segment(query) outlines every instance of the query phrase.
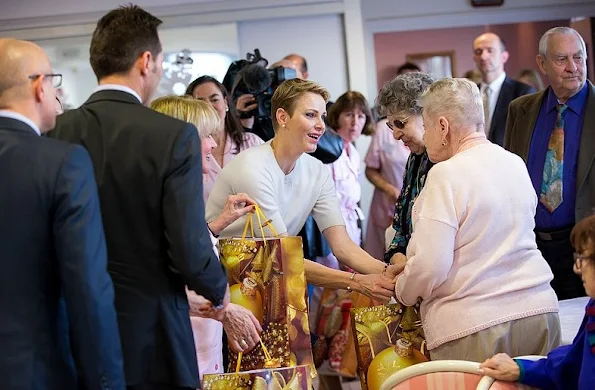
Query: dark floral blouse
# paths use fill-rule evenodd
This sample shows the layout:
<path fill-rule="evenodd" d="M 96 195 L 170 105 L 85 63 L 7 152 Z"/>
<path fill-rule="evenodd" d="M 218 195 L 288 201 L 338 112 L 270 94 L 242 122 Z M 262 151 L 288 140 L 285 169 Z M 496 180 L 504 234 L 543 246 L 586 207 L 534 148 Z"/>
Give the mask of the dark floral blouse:
<path fill-rule="evenodd" d="M 384 256 L 384 261 L 389 263 L 392 256 L 397 253 L 406 254 L 406 249 L 411 236 L 412 228 L 412 221 L 411 217 L 413 204 L 419 193 L 423 189 L 427 175 L 430 169 L 434 165 L 429 159 L 426 151 L 419 155 L 411 153 L 407 161 L 404 175 L 403 188 L 396 202 L 393 223 L 393 227 L 396 231 L 395 235 L 387 251 Z"/>

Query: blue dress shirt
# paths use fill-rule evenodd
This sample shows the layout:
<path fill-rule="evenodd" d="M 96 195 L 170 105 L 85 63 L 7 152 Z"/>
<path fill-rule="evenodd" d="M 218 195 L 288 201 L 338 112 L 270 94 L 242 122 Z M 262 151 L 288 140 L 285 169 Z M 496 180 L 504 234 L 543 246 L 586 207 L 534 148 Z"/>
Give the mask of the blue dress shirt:
<path fill-rule="evenodd" d="M 539 201 L 536 212 L 536 229 L 547 231 L 557 230 L 572 226 L 575 222 L 575 214 L 577 170 L 580 141 L 588 93 L 587 82 L 583 88 L 566 102 L 568 108 L 564 113 L 564 155 L 563 188 L 563 202 L 552 214 L 545 207 Z M 550 86 L 546 93 L 534 128 L 529 151 L 527 167 L 535 190 L 538 197 L 540 196 L 546 152 L 551 134 L 554 128 L 557 115 L 556 107 L 558 100 Z"/>

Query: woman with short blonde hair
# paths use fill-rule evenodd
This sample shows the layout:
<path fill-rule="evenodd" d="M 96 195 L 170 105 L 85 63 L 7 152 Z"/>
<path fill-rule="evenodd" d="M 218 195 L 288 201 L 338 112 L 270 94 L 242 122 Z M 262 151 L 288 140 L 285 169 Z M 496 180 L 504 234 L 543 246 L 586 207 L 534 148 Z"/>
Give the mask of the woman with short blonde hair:
<path fill-rule="evenodd" d="M 254 199 L 268 218 L 276 232 L 283 235 L 296 236 L 311 213 L 338 260 L 360 274 L 335 270 L 307 260 L 305 264 L 306 276 L 309 283 L 330 288 L 353 290 L 387 302 L 394 293 L 392 278 L 398 273 L 395 267 L 385 268 L 384 263 L 371 257 L 349 238 L 341 212 L 330 170 L 320 161 L 308 154 L 316 150 L 319 139 L 325 131 L 326 105 L 330 96 L 326 89 L 315 82 L 298 79 L 292 79 L 284 82 L 277 88 L 272 98 L 272 117 L 275 134 L 274 138 L 265 144 L 244 151 L 223 169 L 208 200 L 206 218 L 213 218 L 224 209 L 222 199 L 238 191 L 245 192 Z M 242 217 L 221 232 L 224 237 L 241 236 L 245 221 Z M 266 227 L 268 235 L 274 234 Z"/>
<path fill-rule="evenodd" d="M 220 126 L 221 121 L 216 111 L 207 102 L 184 96 L 167 95 L 156 99 L 151 104 L 151 108 L 167 115 L 193 124 L 197 128 L 201 138 L 206 138 L 212 135 L 213 131 Z"/>
<path fill-rule="evenodd" d="M 560 327 L 557 297 L 550 285 L 553 275 L 536 245 L 533 229 L 537 199 L 523 159 L 486 140 L 482 100 L 478 87 L 471 80 L 446 78 L 433 83 L 422 96 L 420 103 L 425 130 L 424 139 L 429 159 L 436 164 L 429 173 L 424 187 L 415 202 L 412 213 L 413 231 L 407 250 L 407 260 L 404 272 L 396 279 L 396 298 L 405 305 L 414 305 L 421 299 L 421 317 L 431 360 L 457 359 L 481 362 L 499 352 L 505 352 L 513 356 L 528 355 L 544 355 L 560 343 Z M 452 313 L 463 313 L 454 318 Z"/>

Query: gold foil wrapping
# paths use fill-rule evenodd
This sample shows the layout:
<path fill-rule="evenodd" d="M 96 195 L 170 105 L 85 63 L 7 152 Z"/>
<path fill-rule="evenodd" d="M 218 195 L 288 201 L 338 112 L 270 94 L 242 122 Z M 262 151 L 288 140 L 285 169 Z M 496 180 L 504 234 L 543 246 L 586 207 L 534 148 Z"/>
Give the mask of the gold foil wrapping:
<path fill-rule="evenodd" d="M 271 369 L 265 369 L 239 373 L 219 374 L 210 374 L 204 375 L 202 386 L 203 390 L 312 390 L 312 384 L 310 370 L 309 366 L 298 366 L 294 367 Z"/>
<path fill-rule="evenodd" d="M 311 374 L 315 376 L 310 341 L 310 332 L 307 313 L 307 293 L 301 237 L 283 237 L 266 239 L 221 239 L 219 243 L 222 263 L 226 268 L 230 285 L 241 284 L 244 290 L 252 297 L 261 297 L 260 301 L 256 299 L 244 299 L 248 296 L 232 295 L 232 301 L 258 313 L 259 309 L 254 307 L 255 302 L 261 302 L 263 332 L 260 336 L 272 358 L 277 361 L 282 368 L 299 365 L 312 365 Z M 265 357 L 260 347 L 243 355 L 240 364 L 240 372 L 265 368 Z M 229 350 L 230 362 L 228 371 L 236 368 L 237 354 Z M 244 283 L 250 283 L 248 289 Z M 252 280 L 256 285 L 252 285 Z"/>
<path fill-rule="evenodd" d="M 392 304 L 379 306 L 351 309 L 351 318 L 355 337 L 358 366 L 362 390 L 377 390 L 380 383 L 394 372 L 406 366 L 428 360 L 424 337 L 419 315 L 418 307 L 407 307 L 400 304 Z"/>

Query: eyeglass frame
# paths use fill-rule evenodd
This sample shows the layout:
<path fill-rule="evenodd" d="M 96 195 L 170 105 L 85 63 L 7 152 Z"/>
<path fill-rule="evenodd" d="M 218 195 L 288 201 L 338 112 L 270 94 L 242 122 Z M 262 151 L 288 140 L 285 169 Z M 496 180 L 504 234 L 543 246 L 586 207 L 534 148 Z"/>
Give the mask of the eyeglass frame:
<path fill-rule="evenodd" d="M 413 114 L 406 117 L 403 119 L 395 119 L 393 122 L 395 123 L 391 123 L 391 122 L 387 120 L 387 126 L 393 131 L 394 131 L 393 124 L 398 130 L 403 130 L 408 122 L 409 119 L 414 116 Z"/>
<path fill-rule="evenodd" d="M 578 253 L 574 252 L 573 254 L 574 264 L 574 269 L 580 272 L 582 269 L 584 260 L 591 260 L 593 259 L 593 255 L 582 255 Z"/>
<path fill-rule="evenodd" d="M 50 73 L 46 74 L 33 74 L 28 76 L 29 79 L 34 80 L 40 77 L 49 78 L 53 79 L 52 80 L 52 85 L 54 88 L 58 88 L 62 85 L 62 81 L 63 75 L 61 74 L 57 74 Z M 58 81 L 54 81 L 56 77 L 57 79 L 58 77 Z"/>

